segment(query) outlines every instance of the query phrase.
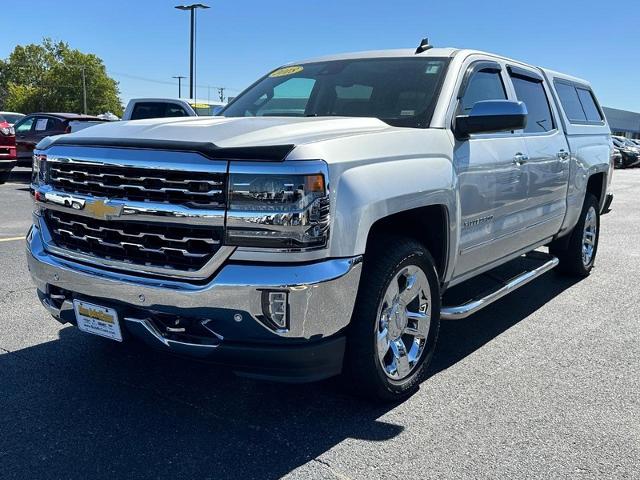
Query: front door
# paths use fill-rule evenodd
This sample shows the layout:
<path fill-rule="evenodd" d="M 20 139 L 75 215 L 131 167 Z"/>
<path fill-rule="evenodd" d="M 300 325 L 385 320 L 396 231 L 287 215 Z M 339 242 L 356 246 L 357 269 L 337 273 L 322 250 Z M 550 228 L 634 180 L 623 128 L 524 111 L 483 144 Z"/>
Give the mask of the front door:
<path fill-rule="evenodd" d="M 30 148 L 32 132 L 34 125 L 35 117 L 26 117 L 17 123 L 15 127 L 17 154 L 19 159 L 29 159 L 32 154 L 32 148 Z"/>
<path fill-rule="evenodd" d="M 468 140 L 456 141 L 454 149 L 454 162 L 459 181 L 461 223 L 458 258 L 454 277 L 459 277 L 498 260 L 525 246 L 521 233 L 523 226 L 522 212 L 526 203 L 528 183 L 526 170 L 522 168 L 522 163 L 526 158 L 526 146 L 523 137 L 513 132 L 471 135 Z M 508 81 L 503 66 L 495 62 L 478 61 L 470 65 L 466 78 L 461 87 L 456 114 L 461 115 L 468 113 L 477 101 L 513 99 L 506 86 Z"/>

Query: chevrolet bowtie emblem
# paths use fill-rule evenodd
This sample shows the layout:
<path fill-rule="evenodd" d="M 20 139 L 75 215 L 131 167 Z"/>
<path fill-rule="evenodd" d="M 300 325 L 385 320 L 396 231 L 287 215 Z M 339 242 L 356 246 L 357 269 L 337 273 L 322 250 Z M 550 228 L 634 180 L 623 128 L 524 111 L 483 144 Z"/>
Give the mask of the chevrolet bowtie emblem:
<path fill-rule="evenodd" d="M 108 220 L 120 216 L 122 212 L 123 206 L 121 203 L 113 203 L 108 200 L 96 199 L 98 200 L 86 200 L 83 210 L 95 218 L 101 220 Z"/>

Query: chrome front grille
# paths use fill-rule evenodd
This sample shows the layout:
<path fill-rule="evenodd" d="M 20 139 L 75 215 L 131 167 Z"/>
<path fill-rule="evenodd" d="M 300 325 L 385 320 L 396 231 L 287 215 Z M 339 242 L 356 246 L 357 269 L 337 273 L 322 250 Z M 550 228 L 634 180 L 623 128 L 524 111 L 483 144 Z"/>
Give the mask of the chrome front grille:
<path fill-rule="evenodd" d="M 49 182 L 56 191 L 116 199 L 183 205 L 192 208 L 224 209 L 225 205 L 226 173 L 189 171 L 134 167 L 123 168 L 115 165 L 93 164 L 86 162 L 52 162 L 49 166 Z"/>
<path fill-rule="evenodd" d="M 61 211 L 47 210 L 43 215 L 53 242 L 60 248 L 92 257 L 137 266 L 163 268 L 182 271 L 196 271 L 202 269 L 220 248 L 223 234 L 222 228 L 216 227 L 179 226 L 168 224 L 141 223 L 128 221 L 100 220 Z"/>

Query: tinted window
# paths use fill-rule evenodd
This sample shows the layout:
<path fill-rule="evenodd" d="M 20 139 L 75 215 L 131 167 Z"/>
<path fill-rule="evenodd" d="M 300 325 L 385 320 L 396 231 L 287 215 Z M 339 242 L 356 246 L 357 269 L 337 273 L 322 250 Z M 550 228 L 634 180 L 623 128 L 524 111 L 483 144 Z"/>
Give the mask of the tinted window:
<path fill-rule="evenodd" d="M 58 119 L 49 118 L 47 124 L 46 133 L 50 133 L 63 132 L 65 131 L 66 127 L 64 122 Z"/>
<path fill-rule="evenodd" d="M 187 112 L 179 105 L 174 103 L 158 102 L 140 102 L 135 104 L 131 117 L 132 120 L 154 118 L 177 117 L 181 117 L 188 116 Z"/>
<path fill-rule="evenodd" d="M 554 128 L 554 123 L 547 97 L 542 82 L 528 79 L 518 76 L 512 76 L 512 81 L 518 100 L 524 102 L 528 111 L 527 120 L 527 124 L 523 132 L 530 133 L 548 132 Z"/>
<path fill-rule="evenodd" d="M 568 119 L 572 122 L 586 122 L 586 116 L 575 88 L 573 85 L 568 84 L 561 82 L 555 82 L 555 86 L 563 108 Z"/>
<path fill-rule="evenodd" d="M 374 117 L 393 125 L 411 127 L 424 127 L 429 123 L 439 87 L 448 63 L 445 58 L 383 58 L 329 61 L 292 66 L 276 70 L 262 79 L 236 99 L 221 113 L 228 117 L 239 117 L 272 115 L 285 116 L 319 116 Z"/>
<path fill-rule="evenodd" d="M 459 114 L 468 114 L 476 102 L 487 100 L 503 100 L 508 98 L 499 72 L 493 71 L 480 71 L 472 75 L 464 94 L 460 101 Z"/>
<path fill-rule="evenodd" d="M 576 89 L 583 109 L 586 116 L 587 121 L 592 122 L 602 122 L 602 117 L 593 97 L 592 92 L 586 89 L 577 87 Z"/>

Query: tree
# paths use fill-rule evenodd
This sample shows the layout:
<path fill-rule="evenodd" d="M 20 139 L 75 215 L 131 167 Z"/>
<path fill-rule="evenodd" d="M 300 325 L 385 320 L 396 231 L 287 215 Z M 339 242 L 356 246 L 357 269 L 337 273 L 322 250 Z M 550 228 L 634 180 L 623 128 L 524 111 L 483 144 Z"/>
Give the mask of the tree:
<path fill-rule="evenodd" d="M 17 46 L 5 61 L 0 60 L 0 109 L 19 111 L 25 113 L 37 111 L 56 111 L 82 113 L 84 109 L 83 82 L 83 73 L 86 86 L 87 114 L 98 114 L 110 111 L 121 117 L 123 109 L 119 99 L 118 83 L 108 76 L 103 61 L 96 55 L 83 53 L 79 50 L 70 48 L 66 42 L 54 42 L 46 37 L 41 44 L 31 44 L 23 46 Z"/>

